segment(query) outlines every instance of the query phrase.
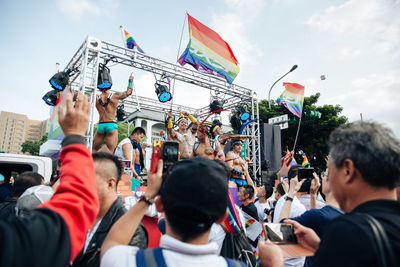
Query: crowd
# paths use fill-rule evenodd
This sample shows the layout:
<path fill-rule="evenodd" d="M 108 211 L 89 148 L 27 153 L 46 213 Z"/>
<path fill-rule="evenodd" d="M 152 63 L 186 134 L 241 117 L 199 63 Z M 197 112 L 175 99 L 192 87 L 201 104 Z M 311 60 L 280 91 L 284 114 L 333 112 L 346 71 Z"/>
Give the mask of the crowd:
<path fill-rule="evenodd" d="M 254 137 L 224 134 L 219 121 L 207 126 L 186 112 L 182 112 L 174 130 L 172 114 L 168 114 L 168 140 L 178 142 L 180 159 L 165 175 L 162 159 L 158 161 L 156 173 L 148 173 L 146 190 L 132 208 L 127 211 L 117 193 L 117 186 L 123 171 L 121 160 L 130 162 L 133 176 L 140 179 L 143 158 L 141 141 L 146 134 L 142 127 L 136 127 L 130 136 L 117 144 L 115 136 L 114 114 L 118 101 L 131 94 L 132 74 L 127 92 L 111 95 L 104 90 L 96 102 L 103 126 L 99 128 L 94 141 L 100 143 L 105 139 L 108 147 L 114 154 L 88 151 L 84 137 L 89 120 L 90 104 L 82 93 L 67 97 L 66 108 L 58 111 L 59 123 L 65 134 L 60 155 L 59 180 L 50 187 L 43 184 L 43 177 L 33 172 L 22 173 L 15 178 L 13 187 L 2 186 L 6 177 L 0 175 L 0 192 L 5 194 L 0 204 L 0 266 L 247 266 L 400 266 L 400 203 L 398 197 L 400 182 L 400 142 L 390 130 L 372 122 L 356 122 L 343 125 L 332 132 L 328 142 L 330 148 L 325 172 L 301 179 L 297 176 L 299 166 L 290 166 L 291 157 L 284 158 L 282 168 L 261 187 L 256 188 L 248 170 L 250 160 L 241 158 L 242 140 Z M 309 253 L 290 257 L 285 254 L 285 246 L 272 243 L 266 236 L 262 226 L 264 222 L 290 224 L 293 228 L 299 245 Z M 162 216 L 165 226 L 158 248 L 148 249 L 148 232 L 141 222 L 146 210 L 153 204 Z M 224 153 L 227 142 L 231 142 L 231 151 Z"/>

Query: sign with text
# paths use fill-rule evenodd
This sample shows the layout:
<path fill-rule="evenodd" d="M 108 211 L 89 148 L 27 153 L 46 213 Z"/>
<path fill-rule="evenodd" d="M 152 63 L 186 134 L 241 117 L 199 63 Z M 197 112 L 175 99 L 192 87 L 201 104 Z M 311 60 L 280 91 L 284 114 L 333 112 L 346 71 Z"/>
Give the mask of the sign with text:
<path fill-rule="evenodd" d="M 281 130 L 283 129 L 287 129 L 288 127 L 288 115 L 286 114 L 281 116 L 275 117 L 268 119 L 268 124 L 279 125 Z"/>

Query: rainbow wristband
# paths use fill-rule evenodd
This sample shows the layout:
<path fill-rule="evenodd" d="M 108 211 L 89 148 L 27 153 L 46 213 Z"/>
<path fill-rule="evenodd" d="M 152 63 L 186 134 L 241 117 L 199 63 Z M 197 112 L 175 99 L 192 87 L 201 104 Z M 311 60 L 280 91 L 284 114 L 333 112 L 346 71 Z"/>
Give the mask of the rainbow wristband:
<path fill-rule="evenodd" d="M 133 82 L 130 78 L 128 81 L 128 88 L 131 89 L 132 89 L 132 86 Z"/>

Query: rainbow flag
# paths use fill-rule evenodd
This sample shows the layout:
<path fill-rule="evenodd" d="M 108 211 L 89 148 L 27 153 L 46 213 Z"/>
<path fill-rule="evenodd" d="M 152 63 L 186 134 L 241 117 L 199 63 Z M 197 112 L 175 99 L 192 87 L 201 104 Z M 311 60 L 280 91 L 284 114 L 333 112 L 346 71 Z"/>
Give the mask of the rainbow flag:
<path fill-rule="evenodd" d="M 136 47 L 139 52 L 144 53 L 144 52 L 136 42 L 132 36 L 126 31 L 124 30 L 125 37 L 126 41 L 126 47 L 130 49 L 134 49 Z"/>
<path fill-rule="evenodd" d="M 306 155 L 304 154 L 302 165 L 304 167 L 311 165 L 310 164 Z"/>
<path fill-rule="evenodd" d="M 240 219 L 237 211 L 235 207 L 235 204 L 232 197 L 231 193 L 229 192 L 228 204 L 227 208 L 228 214 L 228 216 L 223 223 L 224 226 L 228 233 L 229 232 L 234 233 L 239 232 L 242 227 Z"/>
<path fill-rule="evenodd" d="M 302 114 L 303 105 L 304 99 L 304 86 L 301 85 L 296 83 L 282 83 L 285 87 L 285 89 L 282 94 L 281 94 L 277 100 L 277 104 L 285 106 L 292 113 L 300 118 L 301 118 Z"/>
<path fill-rule="evenodd" d="M 230 85 L 236 77 L 240 70 L 237 59 L 235 57 L 228 43 L 223 40 L 220 35 L 189 15 L 187 14 L 188 18 L 189 32 L 190 38 L 186 49 L 178 60 L 178 63 L 182 65 L 189 64 L 193 66 L 197 70 L 201 72 L 225 78 Z"/>

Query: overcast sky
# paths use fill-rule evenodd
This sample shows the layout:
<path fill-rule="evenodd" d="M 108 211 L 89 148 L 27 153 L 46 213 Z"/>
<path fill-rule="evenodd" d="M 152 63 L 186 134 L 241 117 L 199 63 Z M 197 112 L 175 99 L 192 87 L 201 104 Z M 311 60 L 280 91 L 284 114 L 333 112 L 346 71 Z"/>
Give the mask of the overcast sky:
<path fill-rule="evenodd" d="M 0 57 L 1 61 L 0 68 L 0 110 L 26 114 L 32 119 L 43 120 L 49 117 L 49 109 L 40 98 L 50 89 L 48 81 L 55 71 L 55 63 L 60 62 L 62 70 L 88 35 L 90 35 L 122 46 L 122 38 L 119 28 L 121 24 L 133 36 L 147 54 L 169 62 L 176 62 L 180 36 L 186 11 L 194 17 L 219 33 L 230 44 L 242 70 L 234 82 L 256 91 L 260 99 L 266 99 L 272 83 L 296 64 L 300 67 L 282 81 L 287 82 L 296 82 L 306 86 L 304 95 L 308 96 L 317 92 L 321 93 L 319 104 L 340 104 L 344 109 L 343 113 L 352 121 L 359 119 L 362 112 L 364 119 L 371 119 L 382 123 L 394 130 L 396 136 L 400 137 L 399 103 L 400 99 L 400 1 L 389 0 L 242 0 L 162 1 L 62 0 L 46 1 L 0 0 Z M 153 77 L 151 73 L 114 65 L 111 69 L 115 90 L 124 90 L 131 70 L 135 75 L 135 84 L 139 95 L 155 98 Z M 178 104 L 190 105 L 197 108 L 207 105 L 210 97 L 208 91 L 198 88 L 191 88 L 178 83 L 174 100 Z M 276 99 L 284 89 L 280 82 L 272 89 L 271 98 Z M 186 23 L 181 52 L 188 42 L 188 31 Z M 321 80 L 319 75 L 325 75 L 327 80 Z"/>

